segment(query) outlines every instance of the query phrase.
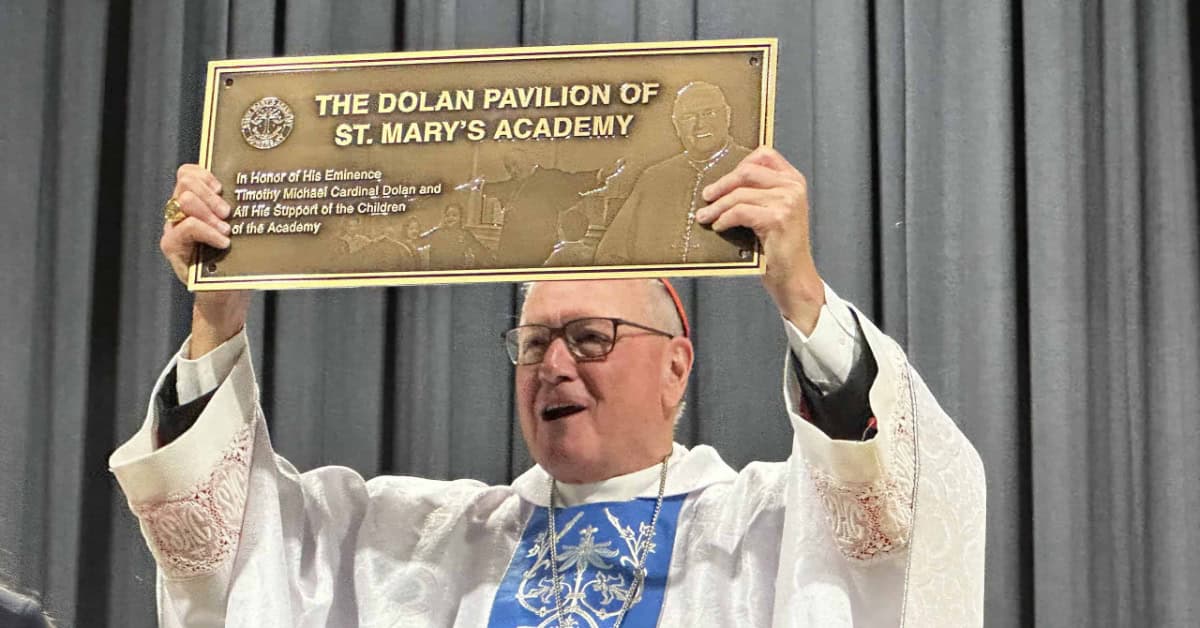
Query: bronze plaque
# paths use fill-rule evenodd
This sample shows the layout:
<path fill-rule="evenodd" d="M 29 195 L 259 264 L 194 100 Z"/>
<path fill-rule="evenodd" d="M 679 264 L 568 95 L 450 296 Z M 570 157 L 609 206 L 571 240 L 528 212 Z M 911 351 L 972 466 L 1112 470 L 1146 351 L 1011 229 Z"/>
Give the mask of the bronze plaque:
<path fill-rule="evenodd" d="M 233 208 L 231 245 L 225 252 L 201 247 L 190 270 L 190 290 L 420 284 L 595 277 L 760 274 L 764 267 L 759 245 L 747 230 L 718 234 L 694 220 L 702 188 L 728 172 L 755 147 L 771 144 L 777 43 L 774 39 L 595 45 L 213 61 L 209 64 L 200 163 L 217 175 Z"/>

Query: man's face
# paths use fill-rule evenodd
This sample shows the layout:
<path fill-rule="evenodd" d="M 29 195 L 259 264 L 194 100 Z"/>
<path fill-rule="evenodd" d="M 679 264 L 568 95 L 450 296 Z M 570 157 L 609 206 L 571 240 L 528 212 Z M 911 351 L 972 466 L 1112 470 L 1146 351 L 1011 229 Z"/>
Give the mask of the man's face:
<path fill-rule="evenodd" d="M 460 220 L 460 210 L 455 206 L 451 206 L 444 211 L 443 224 L 446 226 L 457 226 Z"/>
<path fill-rule="evenodd" d="M 684 338 L 667 338 L 621 324 L 611 353 L 601 361 L 579 361 L 571 354 L 562 338 L 555 338 L 539 364 L 516 366 L 516 393 L 523 436 L 534 459 L 560 481 L 575 483 L 594 482 L 651 466 L 669 452 L 674 428 L 671 410 L 682 395 L 691 363 L 691 344 Z M 646 281 L 555 281 L 536 284 L 530 289 L 523 310 L 521 324 L 542 324 L 557 328 L 571 320 L 588 317 L 616 317 L 656 327 L 649 318 L 650 289 Z"/>
<path fill-rule="evenodd" d="M 678 135 L 687 153 L 694 159 L 703 159 L 710 156 L 724 146 L 728 137 L 729 127 L 729 110 L 721 94 L 716 88 L 696 87 L 687 90 L 677 98 L 673 113 L 673 121 Z"/>

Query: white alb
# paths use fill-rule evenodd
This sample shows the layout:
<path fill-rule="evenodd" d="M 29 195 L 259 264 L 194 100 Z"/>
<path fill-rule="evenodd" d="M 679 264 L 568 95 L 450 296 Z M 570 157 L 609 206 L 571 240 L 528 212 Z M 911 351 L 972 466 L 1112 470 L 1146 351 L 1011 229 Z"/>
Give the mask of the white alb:
<path fill-rule="evenodd" d="M 546 507 L 548 475 L 536 465 L 507 486 L 487 486 L 471 479 L 448 482 L 389 476 L 366 481 L 347 467 L 326 467 L 300 474 L 271 448 L 244 335 L 227 342 L 232 367 L 196 424 L 168 446 L 153 449 L 154 409 L 139 430 L 109 460 L 159 566 L 159 617 L 162 626 L 322 627 L 327 626 L 486 626 L 494 595 L 533 508 Z M 859 314 L 865 341 L 880 367 L 869 398 L 880 429 L 870 442 L 832 441 L 801 416 L 801 396 L 789 358 L 785 360 L 784 395 L 796 436 L 787 462 L 752 463 L 736 473 L 709 446 L 677 447 L 669 462 L 666 496 L 685 494 L 659 626 L 776 626 L 826 628 L 842 626 L 982 626 L 985 500 L 984 476 L 980 458 L 909 365 L 899 346 Z M 573 492 L 582 501 L 658 495 L 656 468 Z M 799 349 L 794 329 L 788 331 L 793 351 Z"/>

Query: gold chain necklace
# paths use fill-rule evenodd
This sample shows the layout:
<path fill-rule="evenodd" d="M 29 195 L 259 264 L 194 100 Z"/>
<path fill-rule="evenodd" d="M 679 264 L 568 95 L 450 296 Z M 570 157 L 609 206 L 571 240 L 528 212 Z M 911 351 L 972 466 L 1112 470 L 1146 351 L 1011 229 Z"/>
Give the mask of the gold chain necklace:
<path fill-rule="evenodd" d="M 655 535 L 657 523 L 661 510 L 665 493 L 665 486 L 669 453 L 661 462 L 659 489 L 649 529 L 649 536 L 644 538 L 640 531 L 634 546 L 634 580 L 623 603 L 613 628 L 620 628 L 627 612 L 640 597 L 646 576 L 645 562 L 650 544 Z M 548 510 L 549 541 L 551 556 L 552 588 L 554 592 L 556 617 L 559 628 L 567 628 L 564 619 L 560 588 L 561 578 L 558 570 L 557 535 L 554 508 L 556 492 L 556 480 L 551 476 L 550 481 L 550 496 Z"/>

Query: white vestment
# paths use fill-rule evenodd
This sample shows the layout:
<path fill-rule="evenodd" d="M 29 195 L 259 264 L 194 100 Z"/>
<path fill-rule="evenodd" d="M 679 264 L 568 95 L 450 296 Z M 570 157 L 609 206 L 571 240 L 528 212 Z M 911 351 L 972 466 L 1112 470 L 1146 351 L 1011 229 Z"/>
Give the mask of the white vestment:
<path fill-rule="evenodd" d="M 158 565 L 158 613 L 163 626 L 448 626 L 487 627 L 494 597 L 532 512 L 548 505 L 547 474 L 536 465 L 507 486 L 488 486 L 473 480 L 441 481 L 387 475 L 366 481 L 347 467 L 323 467 L 302 474 L 272 450 L 247 349 L 242 351 L 195 425 L 169 444 L 154 450 L 155 404 L 140 431 L 109 459 Z M 784 394 L 795 436 L 787 462 L 754 462 L 736 473 L 709 446 L 677 447 L 667 469 L 666 496 L 683 495 L 659 626 L 778 626 L 823 628 L 858 626 L 964 627 L 982 625 L 985 505 L 984 475 L 980 458 L 909 365 L 900 347 L 859 313 L 863 335 L 879 366 L 869 397 L 879 433 L 867 442 L 832 440 L 801 416 L 801 394 L 791 358 L 785 359 Z M 657 496 L 658 472 L 647 470 L 566 494 L 581 502 Z"/>

